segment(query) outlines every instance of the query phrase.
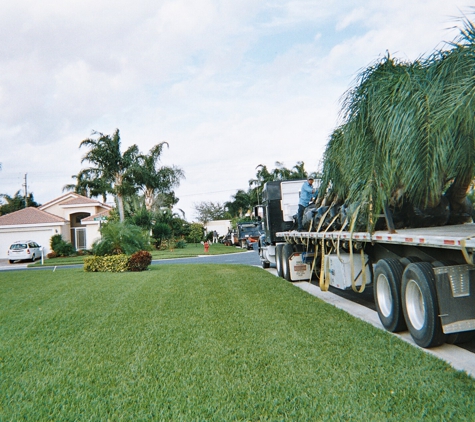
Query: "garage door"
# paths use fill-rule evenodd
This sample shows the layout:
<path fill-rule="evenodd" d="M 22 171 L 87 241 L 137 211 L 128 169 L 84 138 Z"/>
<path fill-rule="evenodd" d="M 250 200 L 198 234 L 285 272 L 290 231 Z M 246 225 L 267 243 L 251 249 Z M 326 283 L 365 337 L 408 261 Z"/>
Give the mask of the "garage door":
<path fill-rule="evenodd" d="M 43 246 L 45 255 L 50 252 L 50 240 L 55 230 L 49 229 L 40 228 L 36 230 L 31 228 L 27 230 L 9 229 L 4 229 L 0 231 L 0 259 L 7 259 L 8 257 L 7 253 L 10 246 L 13 242 L 20 240 L 32 240 L 39 244 L 39 245 Z"/>

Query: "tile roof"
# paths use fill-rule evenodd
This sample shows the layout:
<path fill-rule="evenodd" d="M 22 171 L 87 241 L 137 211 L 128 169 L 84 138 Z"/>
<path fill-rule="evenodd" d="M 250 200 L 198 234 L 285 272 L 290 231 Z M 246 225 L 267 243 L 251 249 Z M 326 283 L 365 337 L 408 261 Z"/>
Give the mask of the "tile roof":
<path fill-rule="evenodd" d="M 35 224 L 56 223 L 64 223 L 68 221 L 61 217 L 60 217 L 34 207 L 29 207 L 1 216 L 0 217 L 0 226 L 9 225 Z"/>
<path fill-rule="evenodd" d="M 63 200 L 70 198 L 75 198 L 80 196 L 82 196 L 73 192 L 69 192 L 69 193 L 64 194 L 59 197 L 56 198 L 47 202 L 39 207 L 41 209 L 47 208 L 48 207 Z"/>
<path fill-rule="evenodd" d="M 110 210 L 105 210 L 93 215 L 92 215 L 81 220 L 82 224 L 84 222 L 96 221 L 95 218 L 102 217 L 108 217 L 110 214 Z"/>
<path fill-rule="evenodd" d="M 104 206 L 108 207 L 110 206 L 104 204 L 97 200 L 81 196 L 77 198 L 73 198 L 64 202 L 61 202 L 60 205 L 85 205 L 90 204 Z"/>
<path fill-rule="evenodd" d="M 101 206 L 108 208 L 112 208 L 108 205 L 103 203 L 96 199 L 92 199 L 81 195 L 74 192 L 69 192 L 44 204 L 39 208 L 43 210 L 55 204 L 66 205 L 86 205 L 93 204 Z"/>

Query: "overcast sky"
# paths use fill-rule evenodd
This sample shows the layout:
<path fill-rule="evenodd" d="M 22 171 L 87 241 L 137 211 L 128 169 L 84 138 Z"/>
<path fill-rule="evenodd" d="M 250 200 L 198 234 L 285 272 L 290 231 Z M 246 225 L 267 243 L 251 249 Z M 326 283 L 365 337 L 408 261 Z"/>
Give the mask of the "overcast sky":
<path fill-rule="evenodd" d="M 44 203 L 63 194 L 63 186 L 74 182 L 71 177 L 82 169 L 81 158 L 87 150 L 79 150 L 79 144 L 95 130 L 107 134 L 120 129 L 123 150 L 134 143 L 145 153 L 158 142 L 167 141 L 170 147 L 162 153 L 162 164 L 180 166 L 187 176 L 176 193 L 180 200 L 177 205 L 190 221 L 195 217 L 194 204 L 202 201 L 225 202 L 239 189 L 247 190 L 249 180 L 255 177 L 257 164 L 266 164 L 271 170 L 277 160 L 290 168 L 302 160 L 309 172 L 317 170 L 329 136 L 338 123 L 339 101 L 346 90 L 352 86 L 359 71 L 387 53 L 403 60 L 413 60 L 444 47 L 458 35 L 462 16 L 474 18 L 469 0 L 337 0 L 169 0 L 2 0 L 0 4 L 0 155 L 0 193 L 12 194 L 21 189 L 27 173 L 28 188 L 37 202 Z"/>

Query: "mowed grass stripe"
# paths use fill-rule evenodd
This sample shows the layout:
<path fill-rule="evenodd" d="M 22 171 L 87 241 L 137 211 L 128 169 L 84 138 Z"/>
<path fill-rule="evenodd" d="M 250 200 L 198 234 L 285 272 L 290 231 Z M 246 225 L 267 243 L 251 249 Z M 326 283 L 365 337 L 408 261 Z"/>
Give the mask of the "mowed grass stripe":
<path fill-rule="evenodd" d="M 331 306 L 258 268 L 234 265 L 152 266 L 148 272 L 119 274 L 85 273 L 80 270 L 37 271 L 0 273 L 0 420 L 226 420 L 472 420 L 475 410 L 475 381 L 432 356 Z"/>

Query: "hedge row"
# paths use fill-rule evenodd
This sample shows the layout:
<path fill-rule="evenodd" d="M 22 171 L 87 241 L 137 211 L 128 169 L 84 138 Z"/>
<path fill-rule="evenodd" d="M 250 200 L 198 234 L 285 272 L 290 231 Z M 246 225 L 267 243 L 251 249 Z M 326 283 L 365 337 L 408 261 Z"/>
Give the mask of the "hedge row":
<path fill-rule="evenodd" d="M 114 272 L 137 271 L 145 271 L 151 263 L 152 257 L 150 253 L 146 251 L 139 251 L 130 256 L 124 254 L 105 256 L 90 256 L 84 258 L 84 271 L 89 272 Z"/>

